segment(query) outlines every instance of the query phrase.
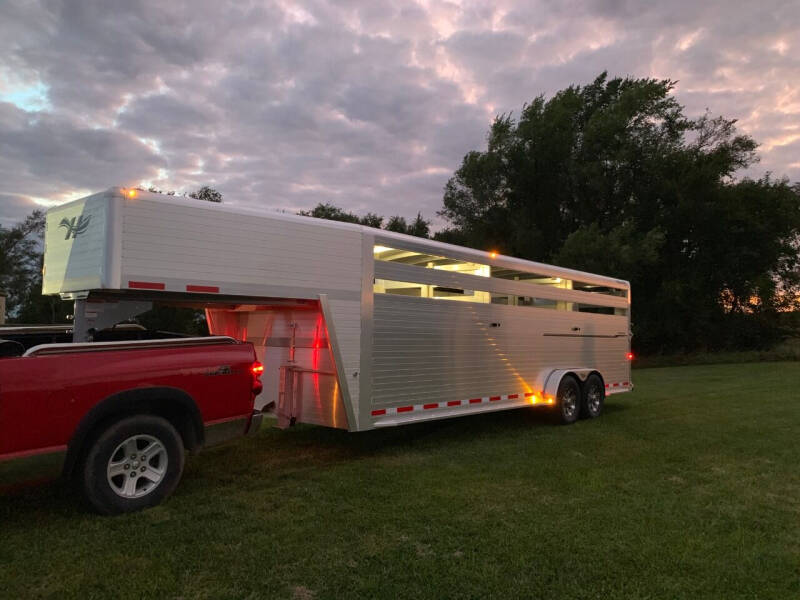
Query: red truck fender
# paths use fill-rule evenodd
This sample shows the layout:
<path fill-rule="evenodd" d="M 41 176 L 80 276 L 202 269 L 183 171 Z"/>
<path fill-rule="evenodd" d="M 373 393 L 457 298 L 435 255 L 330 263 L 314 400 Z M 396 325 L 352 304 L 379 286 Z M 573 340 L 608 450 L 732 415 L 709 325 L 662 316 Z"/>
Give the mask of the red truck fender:
<path fill-rule="evenodd" d="M 65 478 L 71 477 L 83 455 L 89 442 L 113 420 L 136 414 L 154 414 L 165 418 L 175 427 L 182 437 L 185 448 L 190 451 L 197 451 L 204 443 L 204 429 L 202 417 L 195 402 L 185 391 L 170 387 L 141 387 L 127 390 L 113 394 L 90 409 L 77 426 L 68 446 L 62 473 Z"/>

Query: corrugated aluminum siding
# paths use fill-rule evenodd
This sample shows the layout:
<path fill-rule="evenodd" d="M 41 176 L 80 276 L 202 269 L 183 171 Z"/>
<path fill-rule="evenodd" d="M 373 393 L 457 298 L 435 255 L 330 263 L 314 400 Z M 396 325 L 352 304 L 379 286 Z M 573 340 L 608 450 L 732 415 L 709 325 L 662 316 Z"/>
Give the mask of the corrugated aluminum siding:
<path fill-rule="evenodd" d="M 628 381 L 629 367 L 624 359 L 628 346 L 628 317 L 563 311 L 530 307 L 497 305 L 375 294 L 372 374 L 373 405 L 377 407 L 470 398 L 534 389 L 541 370 L 554 367 L 584 366 L 597 369 L 610 381 Z M 571 329 L 580 325 L 582 337 L 577 337 Z"/>
<path fill-rule="evenodd" d="M 220 287 L 220 293 L 251 295 L 272 295 L 315 298 L 321 293 L 349 292 L 350 297 L 357 300 L 361 287 L 361 257 L 360 232 L 321 227 L 315 222 L 305 223 L 203 208 L 201 200 L 196 208 L 144 199 L 125 200 L 122 227 L 122 287 L 130 280 L 166 281 L 168 290 L 184 281 Z"/>

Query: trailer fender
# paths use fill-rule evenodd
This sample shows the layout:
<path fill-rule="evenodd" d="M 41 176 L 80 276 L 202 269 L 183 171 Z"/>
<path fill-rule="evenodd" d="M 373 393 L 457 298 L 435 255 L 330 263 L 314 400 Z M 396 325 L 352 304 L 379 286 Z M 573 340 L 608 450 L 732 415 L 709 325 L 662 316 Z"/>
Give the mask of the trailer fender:
<path fill-rule="evenodd" d="M 574 376 L 578 381 L 581 386 L 591 374 L 596 374 L 604 381 L 603 375 L 595 369 L 584 367 L 572 367 L 570 368 L 558 368 L 553 370 L 546 374 L 543 379 L 544 383 L 542 387 L 545 397 L 551 397 L 555 398 L 557 394 L 559 386 L 564 377 L 569 376 Z"/>

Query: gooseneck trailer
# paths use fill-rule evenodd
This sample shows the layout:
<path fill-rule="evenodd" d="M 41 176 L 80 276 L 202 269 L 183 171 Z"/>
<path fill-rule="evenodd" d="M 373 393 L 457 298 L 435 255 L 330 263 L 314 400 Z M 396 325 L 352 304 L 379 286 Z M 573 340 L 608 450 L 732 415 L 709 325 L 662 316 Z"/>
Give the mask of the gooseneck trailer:
<path fill-rule="evenodd" d="M 565 422 L 599 415 L 606 395 L 632 390 L 630 367 L 630 286 L 625 281 L 357 225 L 180 198 L 122 188 L 113 188 L 48 210 L 47 217 L 43 292 L 74 300 L 74 341 L 88 341 L 94 332 L 147 311 L 156 303 L 204 309 L 210 333 L 252 342 L 264 367 L 262 392 L 255 405 L 276 412 L 281 426 L 301 421 L 357 431 L 386 426 L 535 405 L 555 405 Z"/>

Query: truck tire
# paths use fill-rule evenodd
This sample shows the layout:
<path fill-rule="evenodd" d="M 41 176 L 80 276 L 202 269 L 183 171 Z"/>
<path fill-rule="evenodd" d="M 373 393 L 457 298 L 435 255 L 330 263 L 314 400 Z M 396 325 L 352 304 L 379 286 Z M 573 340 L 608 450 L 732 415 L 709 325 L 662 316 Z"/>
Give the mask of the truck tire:
<path fill-rule="evenodd" d="M 593 373 L 584 381 L 581 409 L 581 418 L 594 418 L 599 417 L 603 410 L 605 395 L 605 388 L 602 380 L 599 375 Z"/>
<path fill-rule="evenodd" d="M 185 457 L 182 439 L 170 422 L 159 416 L 143 414 L 123 418 L 111 424 L 94 440 L 87 453 L 80 476 L 83 494 L 94 509 L 102 514 L 110 515 L 131 512 L 154 506 L 160 503 L 174 491 L 182 475 Z"/>
<path fill-rule="evenodd" d="M 579 417 L 581 405 L 581 392 L 579 384 L 573 376 L 564 376 L 559 385 L 556 397 L 556 402 L 558 411 L 558 415 L 562 424 L 570 424 L 575 422 Z"/>

